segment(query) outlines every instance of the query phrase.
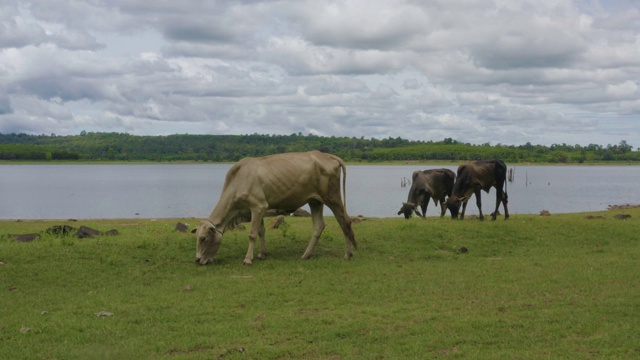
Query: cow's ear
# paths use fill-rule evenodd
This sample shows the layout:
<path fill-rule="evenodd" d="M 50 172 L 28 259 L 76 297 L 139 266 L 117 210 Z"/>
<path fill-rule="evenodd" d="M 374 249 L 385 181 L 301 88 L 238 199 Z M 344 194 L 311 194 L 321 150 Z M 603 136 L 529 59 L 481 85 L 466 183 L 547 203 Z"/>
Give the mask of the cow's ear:
<path fill-rule="evenodd" d="M 197 230 L 197 228 L 195 228 L 190 231 L 192 234 L 195 234 Z"/>

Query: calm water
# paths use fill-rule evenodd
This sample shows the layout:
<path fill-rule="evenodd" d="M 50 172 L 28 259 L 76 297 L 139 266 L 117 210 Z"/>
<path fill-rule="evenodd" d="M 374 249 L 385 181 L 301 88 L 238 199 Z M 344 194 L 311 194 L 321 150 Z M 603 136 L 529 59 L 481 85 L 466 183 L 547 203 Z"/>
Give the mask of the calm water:
<path fill-rule="evenodd" d="M 137 165 L 0 165 L 0 219 L 49 219 L 128 218 L 207 217 L 218 200 L 226 172 L 232 165 L 222 164 L 161 164 Z M 554 213 L 603 210 L 614 204 L 640 204 L 640 166 L 508 166 L 515 169 L 515 181 L 508 183 L 509 209 L 512 214 L 535 214 L 544 209 Z M 413 171 L 434 168 L 433 166 L 396 166 L 361 165 L 347 167 L 347 209 L 350 215 L 362 215 L 372 217 L 396 217 L 402 202 L 406 200 L 409 187 L 401 187 L 402 177 L 410 179 Z M 492 212 L 495 201 L 495 191 L 482 194 L 484 214 Z M 473 197 L 467 209 L 467 214 L 478 214 Z M 433 216 L 439 213 L 430 203 L 426 215 Z M 327 208 L 324 213 L 331 215 Z"/>

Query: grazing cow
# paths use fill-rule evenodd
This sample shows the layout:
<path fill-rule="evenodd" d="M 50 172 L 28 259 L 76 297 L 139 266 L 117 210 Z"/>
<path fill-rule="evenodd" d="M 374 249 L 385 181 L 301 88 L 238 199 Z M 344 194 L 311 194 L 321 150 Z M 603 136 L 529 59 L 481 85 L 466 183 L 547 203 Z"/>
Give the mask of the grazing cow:
<path fill-rule="evenodd" d="M 422 217 L 426 217 L 426 209 L 431 198 L 437 207 L 440 201 L 441 213 L 441 218 L 446 212 L 445 196 L 451 196 L 455 178 L 455 173 L 448 169 L 442 169 L 435 169 L 420 171 L 414 171 L 412 177 L 412 185 L 409 191 L 407 202 L 403 203 L 398 215 L 403 214 L 406 219 L 410 218 L 413 212 Z M 419 205 L 422 210 L 422 215 L 418 210 Z"/>
<path fill-rule="evenodd" d="M 493 160 L 481 160 L 463 164 L 458 167 L 456 180 L 453 189 L 452 194 L 447 201 L 447 206 L 451 213 L 452 219 L 457 219 L 459 210 L 462 202 L 462 211 L 460 215 L 460 219 L 464 219 L 464 215 L 468 201 L 472 194 L 475 194 L 478 208 L 480 220 L 484 220 L 481 207 L 481 189 L 488 193 L 491 187 L 496 188 L 496 205 L 495 210 L 492 214 L 492 220 L 496 220 L 500 203 L 504 206 L 505 220 L 509 218 L 508 207 L 507 208 L 508 199 L 506 188 L 506 166 L 504 162 L 498 159 Z"/>
<path fill-rule="evenodd" d="M 194 230 L 197 242 L 196 263 L 203 265 L 210 263 L 220 246 L 224 232 L 241 222 L 250 220 L 249 245 L 244 261 L 244 265 L 251 265 L 253 260 L 255 239 L 260 236 L 260 246 L 259 259 L 264 259 L 266 255 L 265 240 L 265 230 L 263 218 L 268 209 L 286 210 L 289 214 L 304 204 L 309 204 L 314 229 L 310 242 L 301 258 L 309 259 L 325 226 L 323 218 L 323 206 L 327 205 L 333 213 L 344 234 L 346 245 L 345 260 L 352 257 L 352 247 L 356 248 L 356 243 L 351 225 L 351 220 L 342 201 L 340 184 L 341 170 L 343 175 L 342 188 L 346 198 L 346 167 L 340 157 L 316 151 L 302 153 L 288 153 L 255 158 L 243 158 L 228 171 L 219 201 L 208 218 Z"/>

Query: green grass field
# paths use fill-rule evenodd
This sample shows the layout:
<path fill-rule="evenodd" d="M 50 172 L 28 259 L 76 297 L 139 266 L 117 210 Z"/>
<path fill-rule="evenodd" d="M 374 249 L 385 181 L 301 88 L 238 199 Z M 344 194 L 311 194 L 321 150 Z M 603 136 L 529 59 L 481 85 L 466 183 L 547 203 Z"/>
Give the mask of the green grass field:
<path fill-rule="evenodd" d="M 515 214 L 509 221 L 481 222 L 476 220 L 372 218 L 353 225 L 359 246 L 352 261 L 343 261 L 344 240 L 334 219 L 327 218 L 327 227 L 311 260 L 300 260 L 312 231 L 310 218 L 287 218 L 287 226 L 267 232 L 268 258 L 249 267 L 242 265 L 248 242 L 246 230 L 228 232 L 212 266 L 195 266 L 195 236 L 173 230 L 178 220 L 196 226 L 196 219 L 43 221 L 0 222 L 0 359 L 452 359 L 623 359 L 640 358 L 640 208 L 606 212 L 541 216 Z M 101 230 L 118 229 L 119 235 L 81 239 L 48 235 L 27 243 L 17 242 L 6 235 L 38 232 L 58 224 L 83 225 Z M 613 219 L 614 214 L 631 214 L 628 220 Z M 605 217 L 587 220 L 587 215 Z M 107 311 L 111 316 L 96 315 Z"/>

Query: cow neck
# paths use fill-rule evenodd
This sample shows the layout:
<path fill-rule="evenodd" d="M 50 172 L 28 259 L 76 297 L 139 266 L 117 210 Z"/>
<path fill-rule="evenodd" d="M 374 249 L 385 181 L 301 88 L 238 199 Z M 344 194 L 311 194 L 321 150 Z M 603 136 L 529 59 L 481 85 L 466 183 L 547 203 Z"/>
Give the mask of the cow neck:
<path fill-rule="evenodd" d="M 221 209 L 216 206 L 208 218 L 208 219 L 215 227 L 218 231 L 222 234 L 229 225 L 235 218 L 237 215 L 234 211 L 230 211 L 226 209 Z"/>
<path fill-rule="evenodd" d="M 214 230 L 218 232 L 222 235 L 224 231 L 224 227 L 219 225 L 217 225 L 209 218 L 208 218 L 204 220 L 208 222 L 209 222 L 214 229 Z"/>

